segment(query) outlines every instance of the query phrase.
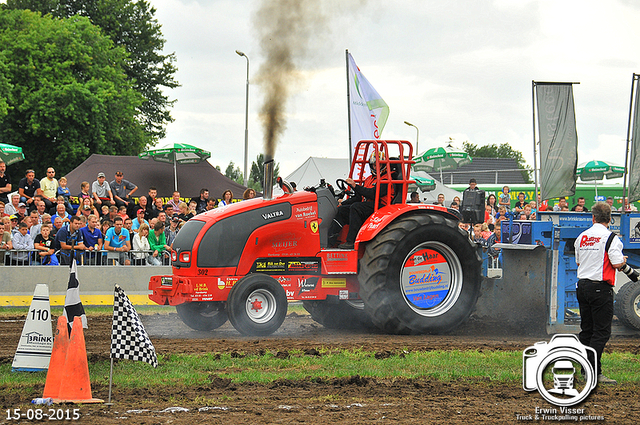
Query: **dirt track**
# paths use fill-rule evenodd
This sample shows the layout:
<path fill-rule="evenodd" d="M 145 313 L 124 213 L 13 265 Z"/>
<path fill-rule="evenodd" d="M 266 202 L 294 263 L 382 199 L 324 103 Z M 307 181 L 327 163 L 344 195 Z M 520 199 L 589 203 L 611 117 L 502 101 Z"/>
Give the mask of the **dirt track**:
<path fill-rule="evenodd" d="M 538 393 L 525 393 L 520 385 L 497 383 L 486 380 L 462 380 L 445 383 L 429 379 L 407 380 L 379 380 L 357 377 L 332 380 L 304 381 L 280 381 L 269 385 L 236 383 L 213 376 L 210 384 L 201 388 L 179 387 L 170 395 L 164 389 L 128 390 L 114 388 L 115 405 L 110 408 L 103 405 L 80 406 L 81 422 L 95 424 L 136 423 L 148 424 L 239 423 L 337 423 L 350 424 L 376 422 L 385 423 L 517 423 L 516 415 L 535 415 L 536 408 L 553 408 Z M 213 333 L 191 331 L 173 314 L 143 315 L 143 321 L 159 354 L 171 353 L 236 352 L 248 354 L 319 348 L 336 349 L 360 348 L 381 353 L 408 350 L 505 350 L 520 351 L 538 341 L 550 339 L 545 333 L 519 335 L 518 329 L 509 329 L 472 320 L 452 335 L 442 336 L 395 336 L 349 331 L 332 331 L 317 324 L 308 316 L 289 315 L 278 333 L 266 338 L 242 338 L 228 323 Z M 586 414 L 604 417 L 608 423 L 636 423 L 640 417 L 640 385 L 620 385 L 615 387 L 599 386 L 581 406 Z M 90 362 L 108 358 L 111 318 L 104 316 L 89 317 L 89 328 L 85 334 Z M 0 326 L 0 362 L 11 362 L 23 324 L 15 321 L 1 321 Z M 27 401 L 42 394 L 42 385 L 27 394 L 9 394 L 0 388 L 0 401 L 3 409 L 19 407 L 28 408 Z M 614 337 L 608 345 L 608 350 L 640 353 L 640 337 Z M 93 384 L 93 396 L 107 399 L 108 389 L 105 385 Z M 0 419 L 0 423 L 18 423 L 6 420 L 6 413 Z M 188 413 L 171 408 L 189 408 Z"/>

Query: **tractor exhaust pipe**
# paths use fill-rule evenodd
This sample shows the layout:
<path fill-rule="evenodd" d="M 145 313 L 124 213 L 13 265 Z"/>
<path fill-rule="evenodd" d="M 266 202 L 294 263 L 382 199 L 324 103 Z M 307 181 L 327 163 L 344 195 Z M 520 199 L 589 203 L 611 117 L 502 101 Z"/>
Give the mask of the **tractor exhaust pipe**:
<path fill-rule="evenodd" d="M 268 200 L 272 199 L 273 186 L 274 166 L 274 159 L 266 156 L 264 164 L 264 178 L 263 195 L 263 199 Z"/>

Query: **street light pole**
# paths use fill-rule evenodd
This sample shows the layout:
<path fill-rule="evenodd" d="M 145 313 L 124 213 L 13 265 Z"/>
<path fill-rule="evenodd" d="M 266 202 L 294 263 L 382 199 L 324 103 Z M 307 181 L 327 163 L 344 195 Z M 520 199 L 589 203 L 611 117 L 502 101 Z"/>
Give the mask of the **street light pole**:
<path fill-rule="evenodd" d="M 246 87 L 246 95 L 245 118 L 245 130 L 244 153 L 244 186 L 248 186 L 248 116 L 249 94 L 249 58 L 242 51 L 236 50 L 235 52 L 240 56 L 245 57 L 247 62 Z"/>
<path fill-rule="evenodd" d="M 416 149 L 415 155 L 418 155 L 418 147 L 419 131 L 418 127 L 406 121 L 403 122 L 407 125 L 415 128 L 417 132 L 416 138 L 416 142 L 415 151 Z"/>

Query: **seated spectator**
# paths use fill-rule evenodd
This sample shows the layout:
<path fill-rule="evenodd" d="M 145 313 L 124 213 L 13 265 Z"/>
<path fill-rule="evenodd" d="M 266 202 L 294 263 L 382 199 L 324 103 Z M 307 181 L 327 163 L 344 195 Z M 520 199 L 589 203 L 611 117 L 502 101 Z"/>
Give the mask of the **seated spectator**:
<path fill-rule="evenodd" d="M 496 219 L 495 224 L 498 225 L 498 222 L 502 220 L 508 219 L 506 207 L 502 206 L 501 205 L 498 209 L 498 214 L 496 217 Z"/>
<path fill-rule="evenodd" d="M 489 229 L 493 229 L 493 227 L 495 224 L 495 217 L 492 213 L 493 211 L 491 205 L 486 205 L 485 208 L 485 212 L 484 223 L 486 223 Z"/>
<path fill-rule="evenodd" d="M 232 202 L 233 198 L 233 194 L 231 190 L 225 190 L 222 195 L 222 198 L 220 202 L 219 201 L 219 206 L 223 206 L 230 205 Z"/>
<path fill-rule="evenodd" d="M 461 204 L 461 200 L 458 195 L 453 198 L 453 202 L 456 202 L 459 207 Z"/>
<path fill-rule="evenodd" d="M 171 205 L 173 208 L 175 212 L 176 209 L 177 211 L 180 203 L 181 203 L 180 196 L 180 192 L 176 191 L 174 191 L 172 195 L 172 197 L 167 203 L 167 205 Z"/>
<path fill-rule="evenodd" d="M 114 206 L 110 206 L 112 207 L 109 207 L 109 211 L 108 216 L 109 220 L 113 222 L 115 218 L 118 214 L 118 207 Z"/>
<path fill-rule="evenodd" d="M 38 216 L 38 220 L 39 224 L 42 224 L 42 218 L 46 213 L 46 204 L 41 200 L 37 200 L 36 203 L 36 209 Z"/>
<path fill-rule="evenodd" d="M 28 233 L 29 229 L 27 223 L 21 222 L 18 226 L 18 232 L 14 233 L 12 237 L 12 244 L 13 250 L 18 250 L 20 251 L 11 253 L 11 265 L 26 265 L 30 264 L 29 258 L 34 247 L 32 238 Z"/>
<path fill-rule="evenodd" d="M 145 212 L 146 211 L 141 208 L 139 208 L 136 213 L 136 217 L 132 222 L 132 228 L 133 232 L 137 233 L 139 228 L 143 224 L 147 224 L 147 226 L 149 226 L 149 222 L 148 221 L 144 219 Z"/>
<path fill-rule="evenodd" d="M 139 206 L 135 211 L 136 211 L 136 215 L 137 217 L 137 212 L 139 209 L 143 209 L 145 213 L 144 216 L 144 220 L 148 221 L 149 220 L 154 216 L 153 214 L 152 205 L 149 205 L 147 196 L 143 195 L 138 198 L 138 202 Z"/>
<path fill-rule="evenodd" d="M 92 196 L 90 190 L 90 183 L 84 180 L 81 184 L 81 191 L 78 195 L 78 201 L 82 204 L 82 200 L 86 198 L 91 198 L 92 200 Z"/>
<path fill-rule="evenodd" d="M 11 221 L 10 217 L 7 216 L 0 218 L 0 266 L 5 265 L 6 251 L 13 249 L 12 248 L 12 242 Z"/>
<path fill-rule="evenodd" d="M 510 190 L 509 186 L 505 185 L 503 188 L 503 190 L 501 194 L 500 192 L 500 196 L 498 208 L 501 206 L 505 207 L 507 210 L 511 210 L 511 199 Z"/>
<path fill-rule="evenodd" d="M 55 171 L 52 167 L 48 167 L 46 176 L 40 179 L 40 192 L 47 207 L 51 209 L 55 203 L 57 197 L 58 181 L 55 177 Z"/>
<path fill-rule="evenodd" d="M 100 217 L 103 219 L 109 219 L 109 209 L 110 207 L 106 205 L 103 205 L 100 209 Z"/>
<path fill-rule="evenodd" d="M 98 214 L 94 214 L 92 209 L 88 206 L 84 206 L 84 207 L 78 209 L 78 214 L 75 215 L 78 216 L 87 220 L 90 215 L 96 215 L 94 216 L 98 217 L 100 216 Z"/>
<path fill-rule="evenodd" d="M 440 193 L 439 193 L 437 197 L 437 200 L 435 204 L 439 205 L 444 206 L 445 202 L 445 198 L 444 194 Z M 418 199 L 419 201 L 419 196 Z"/>
<path fill-rule="evenodd" d="M 494 233 L 491 231 L 486 223 L 482 223 L 481 228 L 481 233 L 482 237 L 486 240 Z"/>
<path fill-rule="evenodd" d="M 166 244 L 172 248 L 173 243 L 178 233 L 180 220 L 178 217 L 173 217 L 170 221 L 170 225 L 166 228 L 165 233 Z"/>
<path fill-rule="evenodd" d="M 108 220 L 103 220 L 100 225 L 100 229 L 103 236 L 103 241 L 106 237 L 106 234 L 108 230 L 108 229 L 112 227 L 113 223 Z"/>
<path fill-rule="evenodd" d="M 53 222 L 53 226 L 51 232 L 54 237 L 56 236 L 58 231 L 63 227 L 65 226 L 65 224 L 60 217 L 56 217 L 55 219 L 51 219 Z"/>
<path fill-rule="evenodd" d="M 167 245 L 164 231 L 165 227 L 163 223 L 159 221 L 155 223 L 152 233 L 150 231 L 148 238 L 151 250 L 153 251 L 151 255 L 148 259 L 148 262 L 153 265 L 160 265 L 164 263 L 164 259 L 169 257 L 168 255 L 171 250 L 171 247 Z"/>
<path fill-rule="evenodd" d="M 207 202 L 206 211 L 209 211 L 218 207 L 218 201 L 215 199 L 209 199 Z"/>
<path fill-rule="evenodd" d="M 101 257 L 102 258 L 98 251 L 102 250 L 103 244 L 103 236 L 101 231 L 98 227 L 98 217 L 92 214 L 87 217 L 87 225 L 79 229 L 82 233 L 86 248 L 85 257 L 85 264 L 94 265 L 102 265 Z"/>
<path fill-rule="evenodd" d="M 209 200 L 209 193 L 208 189 L 204 188 L 203 187 L 200 191 L 200 196 L 196 198 L 191 199 L 195 201 L 196 201 L 197 205 L 196 209 L 196 213 L 199 214 L 207 210 L 207 204 Z"/>
<path fill-rule="evenodd" d="M 486 239 L 483 238 L 482 233 L 482 225 L 481 223 L 477 223 L 473 225 L 472 232 L 472 240 L 477 243 L 483 246 L 487 245 L 486 244 Z"/>
<path fill-rule="evenodd" d="M 197 207 L 197 205 L 195 201 L 190 201 L 188 205 L 188 213 L 193 215 L 193 216 L 197 215 L 196 209 Z"/>
<path fill-rule="evenodd" d="M 133 237 L 135 233 L 132 228 L 132 219 L 127 217 L 128 218 L 124 219 L 124 223 L 123 227 L 129 232 L 129 240 L 132 245 L 133 243 Z"/>
<path fill-rule="evenodd" d="M 488 255 L 493 258 L 498 258 L 498 264 L 501 264 L 501 253 L 500 248 L 494 245 L 501 242 L 501 226 L 496 226 L 494 232 L 487 241 L 487 246 L 488 250 L 487 251 Z"/>
<path fill-rule="evenodd" d="M 80 200 L 80 204 L 75 215 L 79 216 L 84 213 L 83 212 L 84 209 L 88 209 L 90 210 L 90 214 L 93 214 L 100 218 L 100 215 L 97 209 L 93 206 L 93 202 L 92 199 L 87 197 L 88 198 L 83 198 Z"/>
<path fill-rule="evenodd" d="M 158 215 L 162 212 L 164 212 L 164 206 L 162 198 L 158 197 L 156 197 L 153 204 L 152 209 L 153 217 L 158 217 Z"/>
<path fill-rule="evenodd" d="M 112 191 L 115 203 L 118 208 L 124 206 L 128 214 L 132 213 L 134 206 L 131 196 L 137 191 L 138 187 L 129 181 L 124 179 L 122 171 L 118 170 L 115 174 L 115 179 L 109 183 L 110 187 Z"/>
<path fill-rule="evenodd" d="M 529 205 L 532 213 L 537 212 L 538 208 L 537 203 L 536 201 L 530 201 Z"/>
<path fill-rule="evenodd" d="M 129 217 L 127 211 L 127 207 L 123 205 L 119 207 L 118 215 L 124 220 Z"/>
<path fill-rule="evenodd" d="M 105 238 L 105 250 L 119 253 L 118 260 L 120 265 L 130 265 L 130 261 L 128 257 L 127 252 L 131 250 L 131 243 L 129 239 L 129 234 L 128 230 L 123 228 L 123 221 L 121 217 L 116 217 L 114 223 L 114 227 L 108 229 Z"/>
<path fill-rule="evenodd" d="M 160 221 L 164 223 L 166 227 L 170 221 L 169 219 L 168 221 L 166 214 L 163 212 L 165 211 L 161 211 L 156 219 L 158 220 L 156 221 Z M 151 226 L 151 221 L 150 224 Z"/>
<path fill-rule="evenodd" d="M 497 202 L 497 197 L 493 194 L 489 194 L 486 204 L 491 208 L 491 211 L 489 211 L 490 214 L 494 216 L 497 214 L 497 210 L 499 206 Z"/>
<path fill-rule="evenodd" d="M 18 216 L 14 214 L 10 216 L 11 230 L 12 238 L 14 233 L 18 232 L 18 225 L 20 221 L 19 220 Z"/>
<path fill-rule="evenodd" d="M 537 198 L 537 205 L 538 203 L 537 211 L 546 211 L 549 209 L 548 200 L 541 201 L 541 195 L 542 194 L 538 193 Z"/>
<path fill-rule="evenodd" d="M 177 215 L 177 210 L 174 211 L 172 206 L 171 206 L 167 204 L 165 205 L 164 206 L 164 210 L 168 218 L 172 218 L 176 213 Z"/>
<path fill-rule="evenodd" d="M 25 221 L 27 224 L 29 228 L 29 233 L 31 237 L 35 240 L 36 236 L 40 233 L 41 225 L 39 222 L 39 218 L 38 214 L 36 210 L 33 210 Z"/>
<path fill-rule="evenodd" d="M 530 220 L 531 212 L 531 206 L 528 204 L 526 204 L 523 209 L 523 210 L 520 214 L 520 220 Z"/>
<path fill-rule="evenodd" d="M 51 257 L 54 253 L 54 237 L 51 236 L 52 223 L 44 223 L 41 228 L 39 233 L 36 237 L 34 241 L 34 248 L 39 251 L 38 254 L 39 262 L 43 265 L 48 265 L 53 262 Z M 53 263 L 58 264 L 57 258 Z"/>
<path fill-rule="evenodd" d="M 566 197 L 560 197 L 558 202 L 555 206 L 554 204 L 553 211 L 559 212 L 557 211 L 562 211 L 563 206 L 566 206 L 568 211 L 568 205 L 566 199 Z"/>
<path fill-rule="evenodd" d="M 100 172 L 97 177 L 97 180 L 93 182 L 91 189 L 94 202 L 97 208 L 101 208 L 101 207 L 106 205 L 108 207 L 116 204 L 109 184 L 106 180 L 106 177 L 104 173 Z"/>
<path fill-rule="evenodd" d="M 20 202 L 18 206 L 18 212 L 15 214 L 20 222 L 24 220 L 24 219 L 27 215 L 27 207 L 25 203 L 21 202 Z"/>
<path fill-rule="evenodd" d="M 10 215 L 4 213 L 5 203 L 1 201 L 0 202 L 0 220 L 3 217 L 8 216 Z"/>
<path fill-rule="evenodd" d="M 76 251 L 83 251 L 86 249 L 82 233 L 80 229 L 82 226 L 82 221 L 80 217 L 72 216 L 69 225 L 61 228 L 57 233 L 55 239 L 55 244 L 54 249 L 60 249 L 59 262 L 64 265 L 70 265 L 72 256 L 77 260 Z"/>
<path fill-rule="evenodd" d="M 179 211 L 178 218 L 184 222 L 188 221 L 189 219 L 193 218 L 194 215 L 189 212 L 188 209 L 187 204 L 183 202 L 182 201 L 179 205 L 178 209 Z"/>
<path fill-rule="evenodd" d="M 146 258 L 149 257 L 153 257 L 149 254 L 150 248 L 148 239 L 149 231 L 149 227 L 147 223 L 142 223 L 139 228 L 137 233 L 133 237 L 133 255 L 134 265 L 145 265 L 145 258 L 149 264 L 153 264 L 157 260 L 153 258 Z"/>
<path fill-rule="evenodd" d="M 63 223 L 69 223 L 71 220 L 71 215 L 67 213 L 64 203 L 62 203 L 56 205 L 56 212 L 52 217 L 52 223 L 56 217 L 60 217 Z"/>
<path fill-rule="evenodd" d="M 609 205 L 612 212 L 616 212 L 617 210 L 613 205 L 614 201 L 612 196 L 608 196 L 606 199 L 606 203 Z"/>
<path fill-rule="evenodd" d="M 520 192 L 518 195 L 518 203 L 517 201 L 514 207 L 514 212 L 518 213 L 518 216 L 522 214 L 524 210 L 525 205 L 529 205 L 528 204 L 525 200 L 525 196 L 524 192 Z"/>
<path fill-rule="evenodd" d="M 626 197 L 624 200 L 624 211 L 637 211 L 637 207 L 632 203 L 629 203 L 628 199 Z"/>
<path fill-rule="evenodd" d="M 459 205 L 456 201 L 452 201 L 449 208 L 457 210 L 459 210 Z"/>
<path fill-rule="evenodd" d="M 586 200 L 585 199 L 584 197 L 579 197 L 578 199 L 578 203 L 571 209 L 572 211 L 581 212 L 588 212 L 589 210 L 585 205 Z"/>
<path fill-rule="evenodd" d="M 421 203 L 419 195 L 417 191 L 415 191 L 410 194 L 410 201 L 409 199 L 408 203 Z"/>
<path fill-rule="evenodd" d="M 18 192 L 20 196 L 20 201 L 26 205 L 29 210 L 35 209 L 35 205 L 33 203 L 35 195 L 42 193 L 39 180 L 35 178 L 35 171 L 31 169 L 27 170 L 24 178 L 19 181 L 18 188 Z"/>
<path fill-rule="evenodd" d="M 14 193 L 11 197 L 11 203 L 7 204 L 5 204 L 5 211 L 3 212 L 9 216 L 13 215 L 18 213 L 18 210 L 20 202 L 20 196 L 18 193 Z"/>
<path fill-rule="evenodd" d="M 150 229 L 154 229 L 153 228 L 156 222 L 158 222 L 158 218 L 153 218 L 149 221 L 149 225 Z"/>
<path fill-rule="evenodd" d="M 243 196 L 243 200 L 245 200 L 252 199 L 256 197 L 256 193 L 254 189 L 250 188 L 248 188 L 244 191 Z M 294 190 L 295 192 L 295 189 Z"/>
<path fill-rule="evenodd" d="M 59 184 L 57 191 L 58 200 L 60 196 L 62 196 L 67 210 L 70 214 L 73 214 L 73 208 L 70 203 L 70 199 L 71 195 L 69 188 L 67 188 L 67 181 L 66 177 L 61 177 L 58 182 Z"/>

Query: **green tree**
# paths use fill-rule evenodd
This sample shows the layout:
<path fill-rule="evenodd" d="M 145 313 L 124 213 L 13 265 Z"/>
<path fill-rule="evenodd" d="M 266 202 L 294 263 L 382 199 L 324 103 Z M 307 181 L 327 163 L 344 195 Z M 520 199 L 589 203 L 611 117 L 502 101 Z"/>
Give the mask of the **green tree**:
<path fill-rule="evenodd" d="M 525 183 L 531 183 L 530 173 L 533 171 L 528 167 L 522 153 L 519 151 L 513 149 L 507 142 L 500 145 L 492 144 L 478 147 L 477 145 L 465 141 L 463 144 L 463 148 L 471 157 L 486 158 L 509 158 L 515 160 L 519 169 L 523 169 L 522 174 Z"/>
<path fill-rule="evenodd" d="M 248 183 L 248 187 L 250 187 L 257 191 L 262 191 L 264 186 L 264 154 L 261 153 L 257 156 L 256 161 L 252 162 Z M 274 182 L 271 183 L 275 185 L 275 180 L 279 175 L 279 164 L 276 164 L 274 170 Z"/>
<path fill-rule="evenodd" d="M 39 176 L 49 166 L 55 166 L 60 176 L 74 168 L 92 153 L 115 155 L 134 155 L 141 151 L 150 141 L 137 117 L 136 109 L 143 101 L 142 96 L 132 88 L 123 71 L 123 65 L 127 55 L 123 47 L 118 47 L 85 17 L 58 19 L 29 11 L 0 9 L 0 57 L 4 66 L 0 67 L 0 91 L 3 80 L 10 85 L 6 115 L 0 119 L 0 140 L 22 147 L 26 160 L 11 167 L 12 175 L 22 177 L 24 168 L 34 168 Z"/>
<path fill-rule="evenodd" d="M 226 177 L 232 180 L 241 185 L 244 185 L 244 179 L 243 174 L 239 167 L 235 166 L 234 162 L 232 160 L 227 167 L 224 174 Z"/>
<path fill-rule="evenodd" d="M 173 121 L 169 110 L 175 102 L 163 93 L 162 88 L 174 88 L 180 86 L 173 76 L 178 69 L 174 66 L 176 53 L 162 54 L 165 42 L 161 32 L 161 26 L 155 18 L 156 9 L 150 6 L 149 2 L 144 0 L 8 0 L 6 7 L 13 9 L 27 9 L 40 12 L 44 15 L 48 13 L 59 18 L 69 18 L 76 15 L 88 17 L 94 25 L 99 26 L 106 35 L 110 37 L 116 46 L 123 47 L 129 55 L 122 66 L 130 83 L 143 96 L 144 101 L 137 106 L 145 130 L 153 142 L 166 137 L 166 124 Z"/>

